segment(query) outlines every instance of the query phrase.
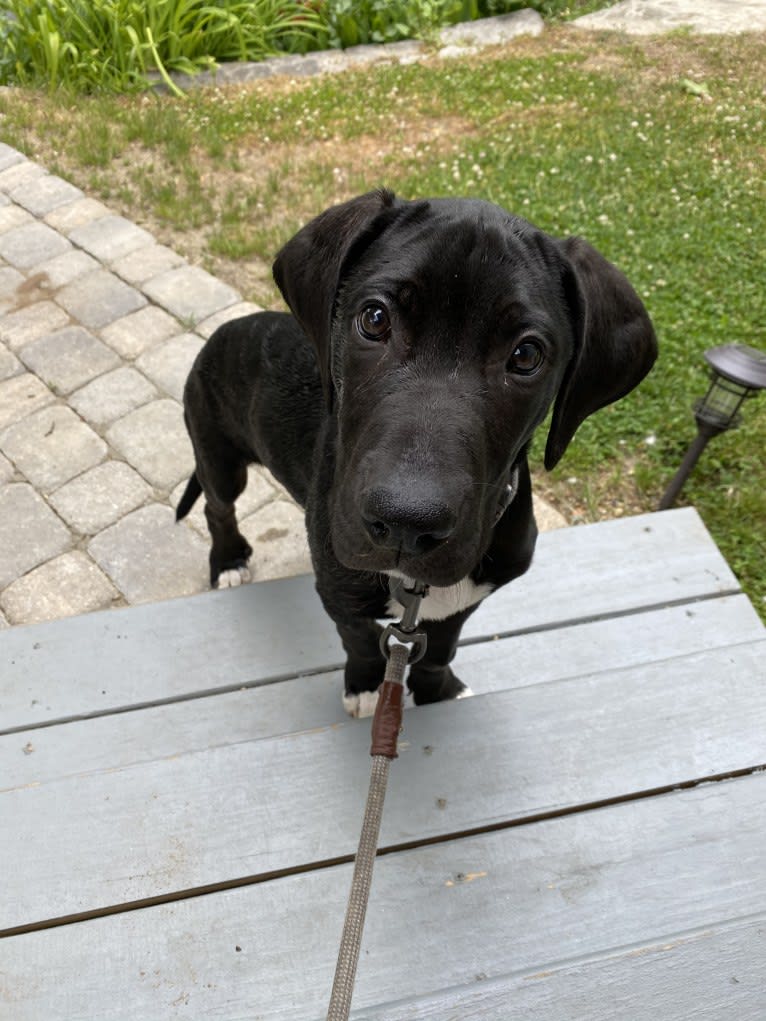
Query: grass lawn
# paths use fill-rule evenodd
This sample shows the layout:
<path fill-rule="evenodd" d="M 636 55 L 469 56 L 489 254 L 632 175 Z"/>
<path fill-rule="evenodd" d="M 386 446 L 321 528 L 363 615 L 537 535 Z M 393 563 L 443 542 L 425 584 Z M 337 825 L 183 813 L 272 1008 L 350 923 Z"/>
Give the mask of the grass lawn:
<path fill-rule="evenodd" d="M 471 58 L 373 70 L 313 80 L 276 80 L 223 90 L 208 88 L 187 97 L 80 98 L 16 91 L 0 94 L 0 137 L 128 216 L 265 307 L 279 307 L 269 267 L 276 250 L 304 221 L 335 201 L 386 184 L 404 196 L 473 195 L 502 204 L 556 235 L 582 234 L 624 270 L 646 302 L 660 336 L 661 360 L 646 382 L 628 399 L 586 421 L 557 471 L 535 475 L 538 489 L 574 523 L 653 509 L 695 431 L 689 405 L 707 386 L 701 356 L 706 348 L 735 341 L 766 349 L 766 39 L 761 35 L 719 38 L 684 34 L 628 41 L 616 35 L 591 35 L 561 24 L 532 39 Z M 766 393 L 746 407 L 742 429 L 714 439 L 681 496 L 699 512 L 762 615 L 766 616 Z M 539 464 L 543 435 L 535 443 Z"/>

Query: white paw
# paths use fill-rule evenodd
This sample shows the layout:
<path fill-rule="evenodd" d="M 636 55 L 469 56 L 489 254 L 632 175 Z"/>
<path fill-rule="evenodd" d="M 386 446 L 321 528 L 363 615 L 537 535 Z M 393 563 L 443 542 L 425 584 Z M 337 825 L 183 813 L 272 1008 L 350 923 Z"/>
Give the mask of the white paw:
<path fill-rule="evenodd" d="M 363 692 L 359 694 L 348 693 L 344 693 L 342 701 L 345 710 L 352 718 L 363 718 L 372 716 L 374 714 L 378 700 L 378 691 L 372 692 Z"/>
<path fill-rule="evenodd" d="M 456 699 L 462 699 L 472 697 L 474 696 L 474 693 L 470 687 L 466 686 L 456 697 Z"/>
<path fill-rule="evenodd" d="M 221 572 L 217 581 L 216 588 L 221 589 L 237 587 L 251 581 L 251 576 L 249 568 L 245 566 L 229 569 Z"/>

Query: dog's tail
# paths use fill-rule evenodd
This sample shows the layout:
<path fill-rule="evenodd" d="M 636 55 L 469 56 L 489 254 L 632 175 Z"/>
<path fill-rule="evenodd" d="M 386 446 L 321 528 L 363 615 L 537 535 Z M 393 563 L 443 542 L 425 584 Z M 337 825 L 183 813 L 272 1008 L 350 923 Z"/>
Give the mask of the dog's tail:
<path fill-rule="evenodd" d="M 202 487 L 195 471 L 191 476 L 184 492 L 177 506 L 175 517 L 176 522 L 182 520 L 189 512 L 198 498 L 203 492 Z"/>

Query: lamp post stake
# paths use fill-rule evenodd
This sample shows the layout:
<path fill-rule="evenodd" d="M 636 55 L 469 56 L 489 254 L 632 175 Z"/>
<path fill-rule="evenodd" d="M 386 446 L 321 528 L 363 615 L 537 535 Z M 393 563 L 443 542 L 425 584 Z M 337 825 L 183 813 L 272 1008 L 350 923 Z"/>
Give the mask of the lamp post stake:
<path fill-rule="evenodd" d="M 739 410 L 746 399 L 755 396 L 758 391 L 766 388 L 766 352 L 737 344 L 714 348 L 704 353 L 711 370 L 711 382 L 706 395 L 695 403 L 694 409 L 698 432 L 688 449 L 678 470 L 665 491 L 658 506 L 658 510 L 665 510 L 672 506 L 679 494 L 688 476 L 711 438 L 729 429 L 736 428 L 740 422 Z"/>

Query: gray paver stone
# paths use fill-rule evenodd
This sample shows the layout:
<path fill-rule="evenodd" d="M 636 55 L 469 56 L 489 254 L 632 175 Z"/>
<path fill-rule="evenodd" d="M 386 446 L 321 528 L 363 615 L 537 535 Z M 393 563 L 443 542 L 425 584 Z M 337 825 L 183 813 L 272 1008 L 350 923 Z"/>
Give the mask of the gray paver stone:
<path fill-rule="evenodd" d="M 53 493 L 50 498 L 50 503 L 71 528 L 83 535 L 93 536 L 113 524 L 119 519 L 142 505 L 151 497 L 151 488 L 129 465 L 119 461 L 109 460 L 85 472 Z"/>
<path fill-rule="evenodd" d="M 205 341 L 195 334 L 184 333 L 152 347 L 137 359 L 136 366 L 159 387 L 177 400 L 182 400 L 184 386 L 193 362 Z"/>
<path fill-rule="evenodd" d="M 572 24 L 582 29 L 621 31 L 630 34 L 654 34 L 687 28 L 700 33 L 733 33 L 766 30 L 766 6 L 762 0 L 721 0 L 717 3 L 701 3 L 697 0 L 674 0 L 670 3 L 663 3 L 658 0 L 622 0 L 622 2 L 576 19 Z"/>
<path fill-rule="evenodd" d="M 567 522 L 561 513 L 541 498 L 533 495 L 533 506 L 535 518 L 539 531 L 550 531 L 567 525 Z"/>
<path fill-rule="evenodd" d="M 19 226 L 0 235 L 0 255 L 9 263 L 19 269 L 29 269 L 71 248 L 71 243 L 44 223 L 34 221 Z"/>
<path fill-rule="evenodd" d="M 81 326 L 69 326 L 28 344 L 22 349 L 21 356 L 24 363 L 42 379 L 56 394 L 65 395 L 118 365 L 120 361 L 117 355 L 108 347 Z"/>
<path fill-rule="evenodd" d="M 14 474 L 14 466 L 0 453 L 0 485 L 3 485 L 11 480 Z"/>
<path fill-rule="evenodd" d="M 138 286 L 152 277 L 160 275 L 184 264 L 184 259 L 170 248 L 156 243 L 139 249 L 119 259 L 112 264 L 112 270 L 129 283 Z"/>
<path fill-rule="evenodd" d="M 108 442 L 153 486 L 169 492 L 184 478 L 188 477 L 193 469 L 193 455 L 190 441 L 184 425 L 181 405 L 170 398 L 151 402 L 125 416 L 113 424 L 106 434 Z"/>
<path fill-rule="evenodd" d="M 22 162 L 26 159 L 23 154 L 5 143 L 0 143 L 0 172 L 11 166 Z"/>
<path fill-rule="evenodd" d="M 250 566 L 253 578 L 258 581 L 312 571 L 306 532 L 304 511 L 292 502 L 278 500 L 267 505 L 240 523 L 240 530 L 253 548 Z"/>
<path fill-rule="evenodd" d="M 73 249 L 42 263 L 36 268 L 39 273 L 43 273 L 47 276 L 50 289 L 55 290 L 65 286 L 77 278 L 98 268 L 98 262 L 86 253 L 78 249 Z"/>
<path fill-rule="evenodd" d="M 208 581 L 207 545 L 194 531 L 183 524 L 176 524 L 171 507 L 154 503 L 134 512 L 96 536 L 87 549 L 131 604 L 194 594 L 206 590 Z"/>
<path fill-rule="evenodd" d="M 4 344 L 0 343 L 0 381 L 3 381 L 13 376 L 23 373 L 23 366 L 16 357 Z M 2 415 L 2 411 L 0 411 L 0 418 Z"/>
<path fill-rule="evenodd" d="M 26 159 L 14 163 L 0 173 L 0 190 L 10 193 L 23 184 L 30 183 L 35 179 L 48 173 L 40 165 Z"/>
<path fill-rule="evenodd" d="M 69 403 L 81 416 L 98 429 L 102 429 L 131 411 L 145 404 L 157 396 L 157 390 L 141 373 L 128 366 L 121 366 L 115 370 L 99 377 L 69 396 Z"/>
<path fill-rule="evenodd" d="M 167 272 L 146 282 L 143 286 L 144 292 L 155 301 L 180 319 L 184 325 L 190 326 L 200 322 L 217 312 L 240 301 L 240 296 L 234 289 L 223 283 L 199 267 L 185 266 Z"/>
<path fill-rule="evenodd" d="M 30 373 L 23 373 L 12 377 L 0 383 L 0 431 L 21 420 L 30 414 L 43 408 L 55 400 L 53 393 L 34 375 Z"/>
<path fill-rule="evenodd" d="M 68 236 L 70 232 L 94 220 L 99 219 L 109 214 L 108 208 L 102 203 L 91 198 L 81 198 L 65 205 L 58 207 L 47 214 L 44 218 L 46 223 L 56 230 Z"/>
<path fill-rule="evenodd" d="M 148 305 L 140 310 L 115 321 L 101 331 L 101 338 L 119 354 L 124 358 L 130 360 L 137 357 L 153 345 L 166 339 L 178 332 L 179 324 L 175 318 L 155 305 Z"/>
<path fill-rule="evenodd" d="M 30 415 L 0 433 L 0 448 L 35 487 L 49 493 L 102 460 L 108 451 L 103 440 L 68 407 L 52 406 Z"/>
<path fill-rule="evenodd" d="M 34 569 L 8 586 L 0 596 L 0 603 L 12 624 L 28 624 L 67 617 L 110 607 L 119 598 L 119 594 L 110 581 L 87 554 L 76 550 L 63 554 Z"/>
<path fill-rule="evenodd" d="M 0 589 L 4 588 L 20 576 L 42 563 L 66 550 L 71 544 L 71 533 L 29 484 L 22 483 L 12 483 L 0 488 Z"/>
<path fill-rule="evenodd" d="M 439 34 L 439 40 L 442 46 L 487 46 L 501 44 L 520 35 L 540 35 L 544 29 L 543 17 L 534 9 L 525 9 L 474 21 L 467 21 L 442 29 Z"/>
<path fill-rule="evenodd" d="M 239 302 L 218 312 L 199 323 L 195 331 L 207 340 L 218 327 L 229 321 L 262 311 L 261 307 L 251 302 Z"/>
<path fill-rule="evenodd" d="M 52 301 L 39 301 L 16 311 L 7 313 L 0 318 L 0 341 L 4 342 L 14 351 L 18 352 L 28 343 L 33 341 L 64 326 L 70 321 L 65 311 Z"/>
<path fill-rule="evenodd" d="M 0 266 L 0 310 L 5 311 L 14 307 L 17 300 L 17 291 L 19 286 L 23 284 L 25 279 L 23 275 L 11 267 L 7 266 Z"/>
<path fill-rule="evenodd" d="M 437 53 L 438 57 L 442 60 L 446 60 L 460 58 L 478 53 L 480 50 L 479 46 L 474 46 L 470 45 L 466 42 L 461 44 L 451 44 L 441 47 Z"/>
<path fill-rule="evenodd" d="M 28 210 L 36 216 L 41 217 L 52 210 L 62 205 L 84 197 L 82 191 L 59 177 L 47 174 L 25 183 L 13 190 L 10 194 L 12 200 Z"/>
<path fill-rule="evenodd" d="M 125 218 L 114 214 L 108 214 L 102 218 L 93 220 L 70 231 L 69 236 L 71 241 L 105 263 L 109 263 L 153 242 L 152 235 Z"/>
<path fill-rule="evenodd" d="M 112 273 L 104 269 L 100 269 L 78 278 L 59 291 L 57 300 L 74 318 L 79 320 L 86 328 L 98 330 L 145 305 L 147 300 L 138 291 L 126 284 Z"/>
<path fill-rule="evenodd" d="M 8 204 L 0 207 L 0 235 L 17 228 L 22 225 L 34 222 L 33 218 L 29 212 L 14 204 Z"/>
<path fill-rule="evenodd" d="M 248 470 L 248 480 L 246 488 L 236 502 L 237 517 L 240 522 L 257 510 L 277 499 L 278 495 L 276 484 L 268 470 L 261 466 L 249 465 Z M 185 520 L 209 542 L 209 533 L 204 513 L 204 494 L 197 501 Z M 175 508 L 178 504 L 188 481 L 185 477 L 171 494 L 170 503 Z"/>
<path fill-rule="evenodd" d="M 16 283 L 15 289 L 10 292 L 10 279 L 8 280 L 9 292 L 5 299 L 0 299 L 0 314 L 9 314 L 23 309 L 32 307 L 39 302 L 46 301 L 50 295 L 49 281 L 43 273 L 33 272 Z"/>

